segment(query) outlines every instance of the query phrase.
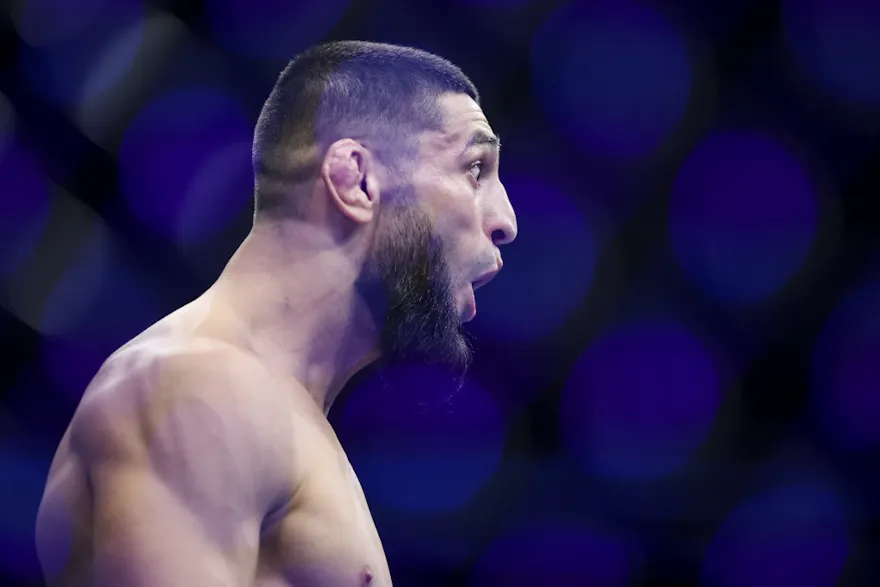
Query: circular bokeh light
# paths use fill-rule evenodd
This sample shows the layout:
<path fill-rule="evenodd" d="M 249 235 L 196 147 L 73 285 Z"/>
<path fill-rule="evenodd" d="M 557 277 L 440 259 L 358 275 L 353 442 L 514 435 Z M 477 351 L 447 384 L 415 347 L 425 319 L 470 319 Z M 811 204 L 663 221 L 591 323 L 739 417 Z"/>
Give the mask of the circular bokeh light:
<path fill-rule="evenodd" d="M 723 396 L 719 372 L 712 354 L 695 335 L 683 327 L 671 322 L 658 321 L 628 324 L 605 334 L 592 344 L 574 366 L 561 401 L 560 413 L 563 435 L 576 458 L 588 473 L 619 480 L 652 480 L 672 473 L 683 466 L 708 435 L 714 424 Z"/>
<path fill-rule="evenodd" d="M 813 405 L 816 414 L 826 431 L 844 448 L 850 450 L 874 449 L 880 445 L 880 336 L 880 281 L 875 280 L 853 291 L 841 301 L 826 323 L 815 346 L 812 358 Z"/>
<path fill-rule="evenodd" d="M 59 390 L 67 397 L 75 400 L 81 397 L 102 365 L 119 345 L 106 340 L 87 340 L 68 337 L 42 337 L 41 342 L 41 357 L 42 363 L 54 387 Z"/>
<path fill-rule="evenodd" d="M 822 487 L 804 484 L 796 484 L 774 489 L 751 498 L 730 513 L 710 542 L 704 561 L 701 584 L 705 587 L 777 587 L 781 585 L 797 585 L 801 587 L 823 587 L 838 584 L 850 547 L 845 508 L 837 495 Z"/>
<path fill-rule="evenodd" d="M 880 107 L 880 6 L 877 2 L 862 0 L 785 0 L 783 21 L 796 57 L 803 69 L 839 100 L 851 104 L 876 108 Z"/>
<path fill-rule="evenodd" d="M 537 4 L 539 0 L 454 0 L 459 4 L 470 7 L 506 10 L 515 10 L 530 4 Z"/>
<path fill-rule="evenodd" d="M 49 185 L 34 157 L 11 138 L 0 143 L 0 199 L 4 210 L 0 217 L 0 277 L 7 275 L 14 271 L 42 237 L 49 217 L 50 210 Z"/>
<path fill-rule="evenodd" d="M 205 8 L 210 26 L 218 40 L 223 46 L 242 54 L 259 58 L 291 58 L 294 54 L 323 39 L 341 19 L 348 8 L 349 0 L 325 0 L 318 2 L 307 0 L 295 0 L 284 2 L 273 0 L 207 0 Z"/>
<path fill-rule="evenodd" d="M 671 196 L 669 230 L 675 255 L 688 277 L 711 296 L 726 303 L 745 304 L 762 301 L 776 293 L 803 264 L 812 247 L 818 229 L 819 209 L 814 188 L 801 163 L 780 145 L 760 135 L 740 132 L 714 134 L 704 140 L 687 159 L 678 174 Z"/>
<path fill-rule="evenodd" d="M 584 585 L 610 587 L 631 585 L 639 571 L 641 554 L 632 544 L 608 533 L 586 528 L 540 525 L 524 528 L 497 539 L 483 553 L 472 570 L 467 583 L 471 587 L 530 587 L 536 585 L 551 585 L 555 587 L 580 587 Z"/>
<path fill-rule="evenodd" d="M 597 246 L 589 225 L 576 204 L 567 196 L 538 180 L 522 177 L 513 177 L 504 181 L 517 215 L 519 234 L 514 242 L 502 248 L 505 267 L 493 282 L 476 292 L 478 315 L 473 324 L 481 336 L 506 341 L 532 342 L 551 333 L 560 326 L 585 298 L 591 285 L 597 260 Z"/>
<path fill-rule="evenodd" d="M 355 389 L 343 409 L 339 423 L 339 435 L 367 496 L 389 507 L 407 512 L 424 513 L 449 511 L 465 503 L 495 471 L 501 458 L 505 434 L 505 426 L 499 410 L 491 396 L 473 383 L 467 381 L 458 392 L 444 372 L 430 367 L 409 366 L 387 370 Z"/>
<path fill-rule="evenodd" d="M 135 20 L 127 27 L 121 29 L 103 45 L 101 55 L 96 55 L 87 74 L 83 76 L 76 107 L 69 111 L 72 120 L 80 131 L 96 144 L 108 151 L 115 150 L 131 114 L 131 107 L 150 92 L 151 88 L 169 76 L 191 80 L 200 76 L 209 79 L 216 67 L 209 58 L 210 53 L 193 51 L 190 31 L 184 23 L 172 15 L 162 12 L 152 12 L 140 20 Z M 132 59 L 137 61 L 137 67 L 129 69 L 129 75 L 119 82 L 119 77 L 127 68 Z M 114 92 L 105 91 L 112 87 Z"/>
<path fill-rule="evenodd" d="M 29 19 L 21 21 L 27 33 L 40 39 L 40 46 L 22 48 L 22 67 L 30 85 L 47 100 L 62 106 L 69 106 L 81 101 L 98 98 L 115 87 L 129 74 L 139 51 L 142 29 L 143 8 L 139 0 L 88 0 L 80 13 L 80 3 L 67 3 L 70 8 L 58 9 L 61 3 L 54 0 L 31 0 L 28 5 L 39 5 L 39 9 L 26 9 L 24 13 Z M 117 43 L 111 62 L 107 63 L 106 46 L 125 33 L 129 36 L 124 46 Z M 102 63 L 102 76 L 99 83 L 89 79 L 96 62 Z M 76 12 L 76 16 L 68 17 L 68 12 Z"/>
<path fill-rule="evenodd" d="M 115 0 L 84 0 L 74 3 L 64 0 L 14 0 L 17 5 L 13 10 L 13 23 L 20 37 L 31 47 L 39 47 L 58 44 L 86 31 L 103 17 L 108 9 L 112 10 Z"/>
<path fill-rule="evenodd" d="M 694 77 L 687 50 L 680 35 L 666 19 L 652 8 L 631 1 L 609 2 L 588 1 L 569 4 L 560 9 L 545 22 L 532 39 L 531 66 L 534 92 L 545 114 L 560 131 L 568 135 L 592 155 L 624 159 L 637 158 L 650 153 L 673 131 L 686 112 Z"/>
<path fill-rule="evenodd" d="M 251 202 L 253 190 L 251 162 L 252 124 L 236 103 L 222 92 L 206 89 L 182 89 L 162 96 L 145 107 L 137 116 L 126 131 L 119 153 L 122 192 L 134 216 L 148 228 L 183 245 L 191 244 L 220 232 Z"/>
<path fill-rule="evenodd" d="M 0 91 L 0 155 L 7 144 L 13 140 L 15 128 L 15 114 L 13 106 L 7 97 Z"/>
<path fill-rule="evenodd" d="M 42 579 L 41 570 L 35 552 L 34 524 L 43 490 L 46 472 L 46 466 L 43 461 L 32 456 L 25 447 L 26 443 L 21 439 L 5 438 L 0 448 L 0 500 L 3 506 L 0 510 L 0 576 L 27 581 L 36 581 Z"/>
<path fill-rule="evenodd" d="M 50 336 L 90 341 L 94 343 L 118 346 L 137 334 L 159 316 L 150 298 L 149 282 L 137 271 L 136 267 L 115 248 L 112 238 L 108 233 L 98 230 L 90 238 L 48 297 L 43 308 L 40 331 Z"/>

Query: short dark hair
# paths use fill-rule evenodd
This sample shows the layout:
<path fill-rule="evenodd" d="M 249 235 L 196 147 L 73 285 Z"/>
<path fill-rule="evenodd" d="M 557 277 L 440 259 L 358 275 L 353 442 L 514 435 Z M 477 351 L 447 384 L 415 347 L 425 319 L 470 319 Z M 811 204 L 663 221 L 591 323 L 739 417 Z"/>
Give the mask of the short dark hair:
<path fill-rule="evenodd" d="M 297 185 L 316 178 L 325 150 L 336 140 L 349 137 L 362 142 L 386 165 L 396 172 L 405 173 L 406 164 L 417 152 L 416 136 L 425 130 L 441 130 L 444 116 L 436 100 L 442 93 L 463 93 L 480 103 L 478 91 L 461 69 L 443 58 L 417 48 L 362 41 L 340 41 L 315 46 L 294 57 L 283 70 L 262 109 L 255 130 L 252 158 L 255 178 L 255 204 L 257 217 L 301 216 L 308 202 L 292 193 Z"/>

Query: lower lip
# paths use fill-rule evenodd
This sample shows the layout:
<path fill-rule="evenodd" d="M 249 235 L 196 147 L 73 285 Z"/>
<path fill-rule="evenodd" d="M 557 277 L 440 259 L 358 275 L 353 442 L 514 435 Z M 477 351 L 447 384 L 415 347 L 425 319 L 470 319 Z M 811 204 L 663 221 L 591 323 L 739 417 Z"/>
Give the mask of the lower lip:
<path fill-rule="evenodd" d="M 462 321 L 467 322 L 473 320 L 476 315 L 476 307 L 475 294 L 472 286 L 469 286 L 466 291 L 465 309 Z"/>

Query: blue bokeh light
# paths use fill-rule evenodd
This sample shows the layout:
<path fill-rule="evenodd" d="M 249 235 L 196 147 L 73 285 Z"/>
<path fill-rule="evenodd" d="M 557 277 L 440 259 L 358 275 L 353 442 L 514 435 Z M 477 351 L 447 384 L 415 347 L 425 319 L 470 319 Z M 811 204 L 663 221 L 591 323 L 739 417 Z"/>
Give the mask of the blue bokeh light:
<path fill-rule="evenodd" d="M 474 326 L 482 337 L 505 341 L 530 342 L 550 334 L 562 324 L 585 298 L 592 283 L 598 254 L 596 240 L 584 215 L 570 197 L 539 180 L 521 176 L 505 177 L 504 182 L 517 215 L 519 233 L 515 242 L 502 248 L 505 267 L 492 283 L 476 292 L 478 311 Z"/>
<path fill-rule="evenodd" d="M 815 345 L 812 358 L 812 395 L 815 414 L 828 434 L 846 450 L 868 450 L 880 447 L 880 339 L 880 280 L 875 280 L 861 286 L 843 298 L 827 321 Z"/>
<path fill-rule="evenodd" d="M 1 142 L 0 147 L 0 196 L 2 200 L 3 212 L 0 216 L 0 277 L 8 275 L 14 271 L 27 256 L 43 235 L 50 213 L 49 183 L 34 157 L 27 151 L 16 143 L 12 137 Z"/>
<path fill-rule="evenodd" d="M 82 397 L 85 390 L 104 362 L 120 346 L 114 342 L 106 340 L 91 340 L 69 337 L 48 337 L 41 338 L 41 362 L 55 389 L 59 390 L 64 396 L 75 401 Z"/>
<path fill-rule="evenodd" d="M 483 8 L 509 10 L 513 10 L 521 8 L 529 4 L 535 4 L 539 2 L 539 0 L 454 0 L 458 3 L 467 6 Z"/>
<path fill-rule="evenodd" d="M 274 0 L 206 0 L 205 9 L 209 23 L 220 44 L 238 53 L 257 58 L 292 58 L 294 54 L 323 39 L 341 19 L 347 10 L 350 0 L 324 0 L 317 2 L 309 0 L 296 0 L 285 2 Z"/>
<path fill-rule="evenodd" d="M 57 44 L 83 33 L 100 20 L 105 13 L 114 3 L 119 4 L 113 0 L 82 0 L 74 3 L 67 0 L 23 0 L 13 14 L 14 23 L 21 38 L 30 46 L 37 47 Z"/>
<path fill-rule="evenodd" d="M 838 584 L 850 549 L 846 511 L 842 501 L 835 493 L 821 486 L 806 484 L 792 484 L 761 493 L 749 499 L 730 513 L 710 542 L 704 561 L 701 584 L 705 587 L 777 587 L 781 585 L 797 585 L 801 587 L 823 587 Z"/>
<path fill-rule="evenodd" d="M 664 17 L 653 9 L 628 0 L 614 3 L 593 1 L 572 3 L 561 8 L 546 21 L 532 39 L 531 66 L 534 92 L 545 114 L 556 127 L 574 140 L 592 155 L 604 158 L 632 159 L 647 155 L 662 143 L 684 117 L 691 94 L 694 75 L 687 50 L 680 35 Z"/>
<path fill-rule="evenodd" d="M 42 577 L 34 546 L 34 525 L 47 471 L 43 460 L 34 457 L 28 449 L 24 438 L 5 438 L 0 446 L 0 501 L 3 505 L 0 509 L 0 571 L 7 577 L 36 581 Z"/>
<path fill-rule="evenodd" d="M 757 134 L 741 132 L 728 132 L 711 135 L 692 152 L 680 170 L 674 186 L 670 204 L 670 238 L 676 258 L 688 277 L 709 295 L 725 303 L 748 304 L 763 301 L 779 291 L 803 264 L 812 247 L 819 225 L 819 205 L 813 186 L 802 164 L 788 151 L 770 139 Z"/>
<path fill-rule="evenodd" d="M 836 98 L 846 103 L 873 108 L 880 108 L 880 3 L 867 0 L 786 0 L 784 4 L 783 21 L 796 58 L 802 68 Z"/>
<path fill-rule="evenodd" d="M 39 330 L 50 338 L 47 342 L 63 344 L 47 356 L 52 378 L 77 397 L 83 390 L 85 364 L 63 358 L 62 348 L 65 343 L 75 345 L 83 344 L 86 355 L 103 354 L 104 358 L 162 315 L 152 300 L 151 282 L 115 247 L 111 234 L 99 229 L 94 231 L 49 295 L 43 308 Z"/>
<path fill-rule="evenodd" d="M 227 95 L 212 89 L 193 88 L 177 90 L 162 96 L 146 106 L 137 116 L 126 131 L 119 153 L 121 190 L 133 215 L 149 229 L 182 245 L 192 244 L 222 231 L 251 202 L 253 195 L 253 178 L 251 166 L 252 124 L 237 104 Z"/>
<path fill-rule="evenodd" d="M 494 473 L 500 461 L 506 430 L 500 411 L 492 397 L 473 382 L 468 381 L 460 391 L 455 391 L 445 374 L 435 368 L 410 366 L 391 370 L 369 380 L 355 390 L 345 405 L 339 421 L 339 435 L 368 497 L 394 509 L 416 513 L 445 512 L 464 504 Z"/>
<path fill-rule="evenodd" d="M 659 320 L 626 324 L 604 335 L 592 344 L 574 366 L 562 398 L 560 408 L 561 429 L 570 449 L 586 472 L 615 480 L 652 480 L 673 473 L 684 465 L 712 430 L 722 399 L 722 384 L 716 362 L 710 351 L 696 335 L 678 324 Z"/>
<path fill-rule="evenodd" d="M 68 10 L 49 14 L 43 9 L 26 10 L 28 28 L 45 26 L 45 30 L 41 29 L 40 37 L 48 42 L 36 47 L 25 47 L 21 52 L 21 65 L 30 86 L 45 99 L 59 106 L 67 107 L 99 98 L 118 84 L 129 74 L 138 54 L 142 37 L 143 6 L 139 0 L 89 0 L 83 8 L 82 13 L 70 18 L 64 17 Z M 128 35 L 129 40 L 124 46 L 124 51 L 115 51 L 111 68 L 105 62 L 100 83 L 89 79 L 95 65 L 105 55 L 107 45 L 118 39 L 122 35 Z M 55 1 L 40 0 L 39 5 L 48 4 L 54 9 Z M 81 8 L 79 3 L 69 3 L 74 13 Z"/>
<path fill-rule="evenodd" d="M 603 531 L 569 525 L 554 527 L 548 523 L 521 528 L 494 541 L 483 553 L 472 570 L 467 582 L 468 587 L 531 587 L 537 585 L 551 585 L 555 587 L 580 587 L 585 585 L 611 587 L 631 585 L 639 573 L 642 553 L 631 542 Z"/>

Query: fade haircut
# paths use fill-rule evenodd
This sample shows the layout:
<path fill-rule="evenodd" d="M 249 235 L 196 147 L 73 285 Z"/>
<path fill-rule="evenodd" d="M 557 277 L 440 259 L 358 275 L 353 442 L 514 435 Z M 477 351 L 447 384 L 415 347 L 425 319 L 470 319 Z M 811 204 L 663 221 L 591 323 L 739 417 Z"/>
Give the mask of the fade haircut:
<path fill-rule="evenodd" d="M 405 179 L 409 174 L 409 165 L 418 153 L 417 136 L 424 131 L 441 129 L 444 116 L 436 98 L 445 93 L 464 93 L 479 103 L 479 94 L 474 85 L 457 66 L 438 56 L 416 48 L 361 41 L 343 41 L 317 45 L 294 57 L 281 73 L 260 114 L 255 131 L 252 158 L 255 180 L 255 218 L 301 217 L 305 213 L 309 195 L 296 188 L 317 178 L 324 154 L 332 143 L 343 138 L 356 139 L 373 152 L 382 163 Z"/>

